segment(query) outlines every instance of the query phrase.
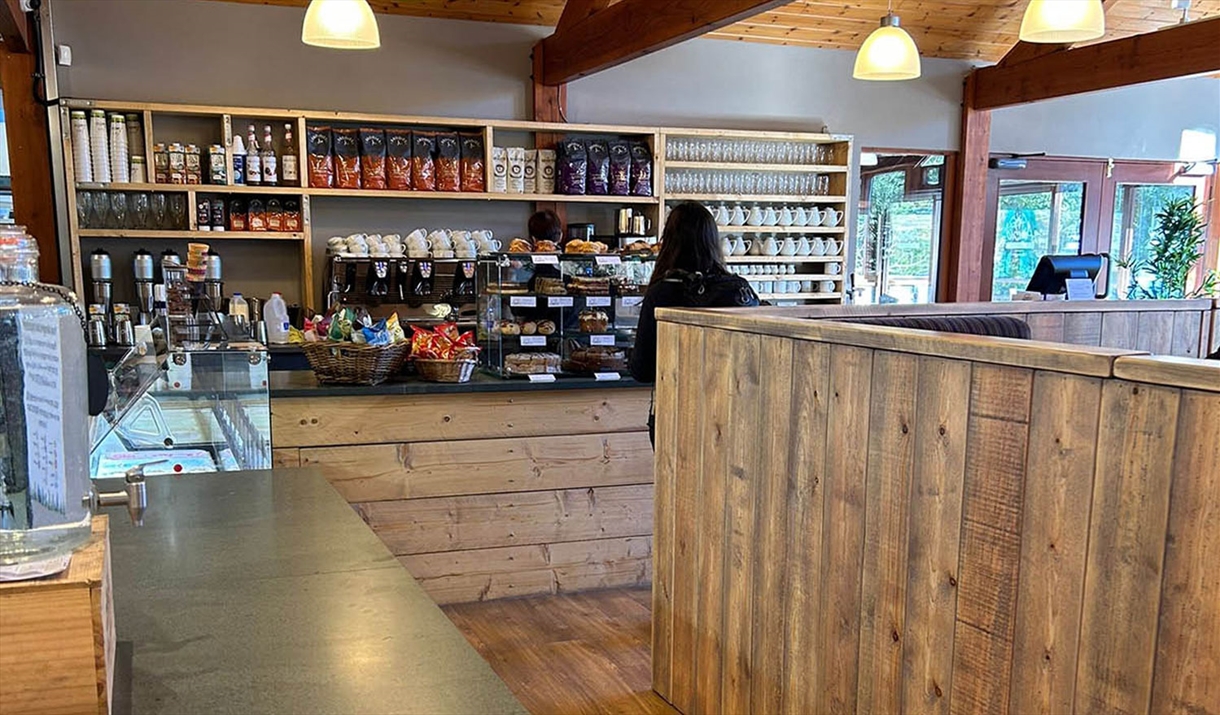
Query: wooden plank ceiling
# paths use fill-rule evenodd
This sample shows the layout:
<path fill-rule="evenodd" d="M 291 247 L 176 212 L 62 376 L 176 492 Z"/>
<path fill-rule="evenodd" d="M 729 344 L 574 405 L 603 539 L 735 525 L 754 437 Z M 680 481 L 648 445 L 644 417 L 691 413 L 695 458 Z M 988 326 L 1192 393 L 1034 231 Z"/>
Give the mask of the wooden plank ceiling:
<path fill-rule="evenodd" d="M 925 56 L 997 62 L 1017 41 L 1021 18 L 1028 0 L 893 0 L 893 7 Z M 717 38 L 836 49 L 856 50 L 886 12 L 886 0 L 800 0 L 708 34 Z M 565 0 L 368 0 L 376 12 L 429 17 L 554 26 L 561 14 Z M 1115 0 L 1107 9 L 1107 40 L 1151 31 L 1176 23 L 1181 15 L 1170 8 L 1170 0 Z M 1192 0 L 1191 19 L 1220 15 L 1220 0 Z M 309 0 L 227 0 L 248 3 L 305 6 Z"/>

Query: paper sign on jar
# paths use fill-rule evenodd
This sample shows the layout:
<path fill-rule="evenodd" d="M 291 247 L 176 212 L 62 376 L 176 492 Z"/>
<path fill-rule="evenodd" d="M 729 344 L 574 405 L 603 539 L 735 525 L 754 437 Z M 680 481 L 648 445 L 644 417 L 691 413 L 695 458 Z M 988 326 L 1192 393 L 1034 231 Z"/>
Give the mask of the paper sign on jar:
<path fill-rule="evenodd" d="M 527 376 L 531 383 L 553 383 L 556 379 L 555 375 L 551 374 L 531 374 Z"/>
<path fill-rule="evenodd" d="M 548 307 L 553 308 L 572 307 L 574 304 L 574 299 L 570 296 L 552 296 L 548 298 Z"/>
<path fill-rule="evenodd" d="M 612 303 L 611 298 L 607 296 L 589 296 L 586 300 L 586 305 L 589 307 L 609 307 Z"/>
<path fill-rule="evenodd" d="M 510 299 L 510 306 L 514 307 L 533 308 L 537 306 L 536 296 L 512 296 Z"/>
<path fill-rule="evenodd" d="M 520 345 L 523 347 L 545 347 L 547 342 L 546 336 L 536 335 L 532 336 L 520 336 Z"/>
<path fill-rule="evenodd" d="M 590 338 L 590 344 L 594 346 L 615 346 L 615 335 L 592 335 Z"/>

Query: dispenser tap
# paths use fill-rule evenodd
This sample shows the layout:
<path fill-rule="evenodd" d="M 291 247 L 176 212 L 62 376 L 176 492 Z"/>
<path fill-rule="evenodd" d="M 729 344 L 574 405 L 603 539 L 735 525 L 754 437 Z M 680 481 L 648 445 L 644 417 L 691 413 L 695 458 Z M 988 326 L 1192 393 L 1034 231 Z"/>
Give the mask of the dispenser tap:
<path fill-rule="evenodd" d="M 147 497 L 147 488 L 144 471 L 146 467 L 162 463 L 168 460 L 162 459 L 134 466 L 124 473 L 125 486 L 124 491 L 98 492 L 95 485 L 91 493 L 82 500 L 94 512 L 101 508 L 105 508 L 126 505 L 132 524 L 138 527 L 142 526 L 148 502 Z"/>

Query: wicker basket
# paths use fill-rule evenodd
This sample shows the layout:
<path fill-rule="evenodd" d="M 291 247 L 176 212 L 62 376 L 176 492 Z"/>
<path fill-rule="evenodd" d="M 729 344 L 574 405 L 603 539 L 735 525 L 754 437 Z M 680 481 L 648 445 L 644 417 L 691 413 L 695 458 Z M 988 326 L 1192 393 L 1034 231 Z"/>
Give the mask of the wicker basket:
<path fill-rule="evenodd" d="M 413 361 L 421 377 L 425 380 L 435 382 L 458 383 L 469 382 L 478 361 L 468 359 L 460 360 L 439 360 L 417 359 Z"/>
<path fill-rule="evenodd" d="M 316 342 L 302 344 L 304 353 L 319 382 L 330 384 L 344 384 L 375 385 L 380 384 L 399 371 L 410 352 L 411 343 L 404 342 L 383 346 L 374 346 L 328 342 Z"/>

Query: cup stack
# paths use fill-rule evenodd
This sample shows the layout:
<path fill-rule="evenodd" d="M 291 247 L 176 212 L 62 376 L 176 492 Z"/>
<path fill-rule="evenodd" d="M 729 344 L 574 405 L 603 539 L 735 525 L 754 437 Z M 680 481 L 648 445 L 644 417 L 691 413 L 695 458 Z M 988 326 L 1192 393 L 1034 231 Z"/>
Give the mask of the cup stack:
<path fill-rule="evenodd" d="M 89 122 L 86 112 L 82 110 L 72 110 L 70 120 L 73 151 L 74 170 L 77 182 L 94 182 L 89 134 Z"/>
<path fill-rule="evenodd" d="M 112 181 L 107 120 L 104 110 L 92 110 L 90 114 L 89 133 L 94 181 L 106 183 Z"/>
<path fill-rule="evenodd" d="M 187 280 L 191 282 L 203 282 L 206 274 L 206 255 L 210 247 L 208 244 L 198 243 L 188 243 L 187 271 Z"/>
<path fill-rule="evenodd" d="M 126 117 L 121 114 L 111 114 L 109 118 L 110 168 L 111 180 L 115 182 L 128 183 L 130 179 L 129 169 L 130 171 Z"/>

